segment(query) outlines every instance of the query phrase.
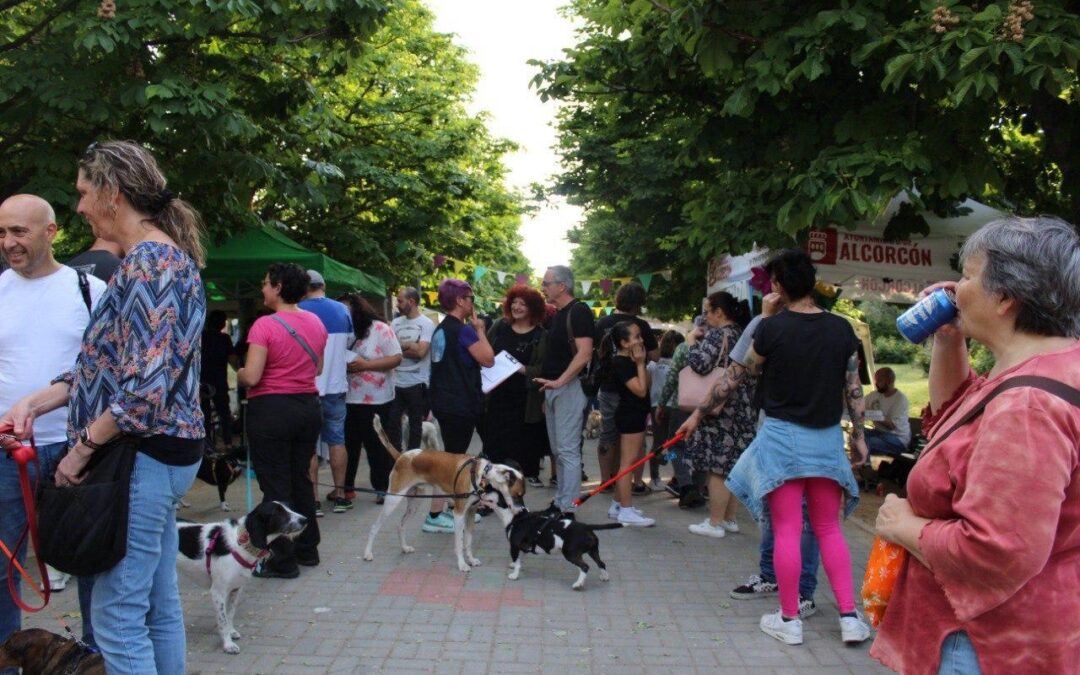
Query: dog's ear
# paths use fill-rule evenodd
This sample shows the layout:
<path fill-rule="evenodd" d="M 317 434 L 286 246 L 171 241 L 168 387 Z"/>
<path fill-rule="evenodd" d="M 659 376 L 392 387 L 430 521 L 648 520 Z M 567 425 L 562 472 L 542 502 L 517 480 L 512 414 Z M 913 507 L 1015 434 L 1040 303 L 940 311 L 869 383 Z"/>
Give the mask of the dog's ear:
<path fill-rule="evenodd" d="M 267 510 L 262 507 L 266 504 L 262 504 L 245 517 L 245 526 L 250 537 L 251 545 L 261 550 L 268 548 L 267 533 L 267 521 L 269 517 L 267 514 Z"/>

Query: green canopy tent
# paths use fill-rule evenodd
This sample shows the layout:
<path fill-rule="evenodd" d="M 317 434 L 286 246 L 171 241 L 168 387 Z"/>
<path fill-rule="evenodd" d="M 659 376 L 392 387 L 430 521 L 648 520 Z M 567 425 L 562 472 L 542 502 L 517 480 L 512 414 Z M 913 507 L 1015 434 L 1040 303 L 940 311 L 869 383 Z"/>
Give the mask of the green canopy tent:
<path fill-rule="evenodd" d="M 355 291 L 386 298 L 386 285 L 381 279 L 339 262 L 324 254 L 307 249 L 271 226 L 250 229 L 209 252 L 202 277 L 212 298 L 216 292 L 236 300 L 246 296 L 258 297 L 259 287 L 269 264 L 275 262 L 293 262 L 304 268 L 319 271 L 327 282 L 327 293 L 332 297 Z"/>

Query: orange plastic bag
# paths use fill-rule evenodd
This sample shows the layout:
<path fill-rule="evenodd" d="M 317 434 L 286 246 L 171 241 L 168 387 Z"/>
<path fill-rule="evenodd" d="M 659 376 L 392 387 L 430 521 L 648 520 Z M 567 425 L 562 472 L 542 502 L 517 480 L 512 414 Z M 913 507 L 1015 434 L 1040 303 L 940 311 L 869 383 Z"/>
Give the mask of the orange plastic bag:
<path fill-rule="evenodd" d="M 875 536 L 866 570 L 862 590 L 864 612 L 873 627 L 878 627 L 882 620 L 903 564 L 907 556 L 907 551 L 903 547 Z"/>

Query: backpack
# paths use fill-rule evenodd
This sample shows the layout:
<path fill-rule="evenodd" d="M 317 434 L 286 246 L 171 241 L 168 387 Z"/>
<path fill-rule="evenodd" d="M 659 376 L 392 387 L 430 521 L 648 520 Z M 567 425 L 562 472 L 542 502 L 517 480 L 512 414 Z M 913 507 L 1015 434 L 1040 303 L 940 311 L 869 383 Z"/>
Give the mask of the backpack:
<path fill-rule="evenodd" d="M 599 363 L 597 346 L 595 344 L 590 360 L 578 375 L 584 394 L 589 398 L 595 397 L 599 390 L 603 377 L 603 373 Z M 571 323 L 571 311 L 568 311 L 566 317 L 566 329 L 572 358 L 577 356 L 577 346 L 573 335 Z"/>

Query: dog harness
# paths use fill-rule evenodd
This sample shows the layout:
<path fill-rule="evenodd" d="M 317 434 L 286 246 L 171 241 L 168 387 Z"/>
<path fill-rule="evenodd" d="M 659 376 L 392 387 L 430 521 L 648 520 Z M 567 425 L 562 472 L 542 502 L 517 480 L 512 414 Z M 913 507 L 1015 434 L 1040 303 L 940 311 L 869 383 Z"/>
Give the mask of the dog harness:
<path fill-rule="evenodd" d="M 244 568 L 251 570 L 255 568 L 259 560 L 267 556 L 269 553 L 268 549 L 258 549 L 255 555 L 255 561 L 250 562 L 243 558 L 234 548 L 230 552 L 235 561 Z M 214 531 L 209 540 L 205 552 L 207 575 L 211 574 L 212 553 L 222 534 L 223 529 L 219 528 Z M 240 528 L 238 530 L 238 542 L 246 549 L 251 547 L 247 542 L 248 538 L 247 532 Z"/>

